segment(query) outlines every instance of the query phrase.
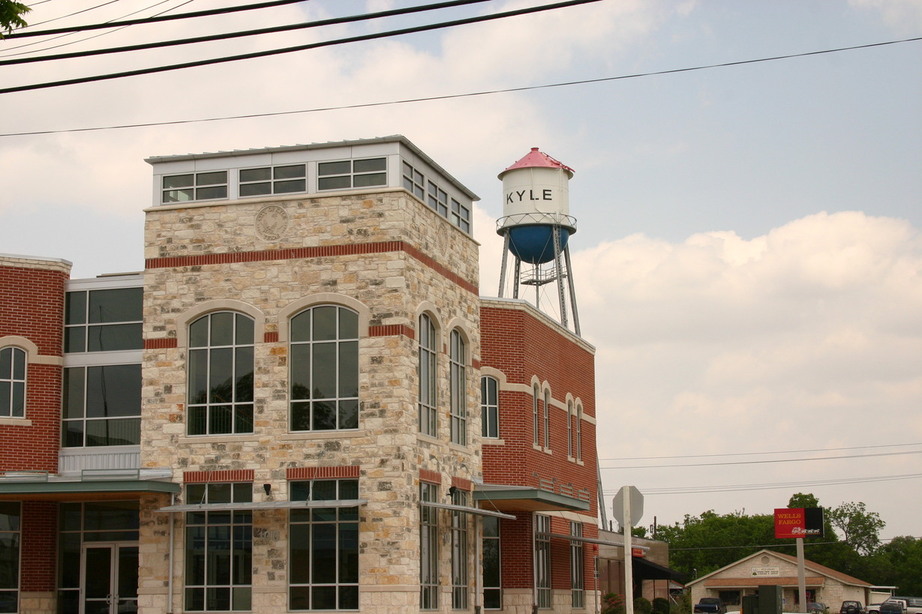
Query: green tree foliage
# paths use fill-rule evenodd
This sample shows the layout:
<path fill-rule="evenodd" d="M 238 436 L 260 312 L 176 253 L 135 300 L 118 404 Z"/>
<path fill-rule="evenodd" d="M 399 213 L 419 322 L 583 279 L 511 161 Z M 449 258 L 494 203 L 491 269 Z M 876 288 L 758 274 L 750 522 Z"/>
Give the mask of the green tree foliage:
<path fill-rule="evenodd" d="M 888 543 L 880 547 L 871 558 L 878 575 L 874 579 L 876 584 L 898 586 L 896 594 L 907 595 L 922 595 L 922 539 L 917 539 L 909 536 L 895 537 Z"/>
<path fill-rule="evenodd" d="M 844 503 L 837 507 L 826 510 L 824 514 L 838 533 L 841 533 L 842 539 L 860 554 L 865 555 L 871 554 L 880 546 L 879 533 L 885 524 L 876 512 L 868 512 L 863 502 Z"/>
<path fill-rule="evenodd" d="M 21 16 L 30 11 L 30 8 L 24 4 L 10 0 L 0 0 L 0 39 L 4 33 L 9 33 L 13 28 L 26 27 L 27 23 Z"/>

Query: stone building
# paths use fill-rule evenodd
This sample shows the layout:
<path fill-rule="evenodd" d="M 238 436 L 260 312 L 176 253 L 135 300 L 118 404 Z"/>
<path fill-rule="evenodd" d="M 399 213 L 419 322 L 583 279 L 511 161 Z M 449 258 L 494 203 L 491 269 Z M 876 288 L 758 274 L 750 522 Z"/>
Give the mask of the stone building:
<path fill-rule="evenodd" d="M 30 257 L 0 256 L 0 478 L 0 612 L 257 612 L 350 610 L 363 612 L 476 611 L 595 611 L 594 559 L 598 537 L 593 347 L 523 301 L 478 296 L 478 246 L 470 232 L 475 195 L 403 136 L 334 143 L 151 158 L 153 204 L 146 210 L 144 271 L 69 281 L 69 262 Z"/>

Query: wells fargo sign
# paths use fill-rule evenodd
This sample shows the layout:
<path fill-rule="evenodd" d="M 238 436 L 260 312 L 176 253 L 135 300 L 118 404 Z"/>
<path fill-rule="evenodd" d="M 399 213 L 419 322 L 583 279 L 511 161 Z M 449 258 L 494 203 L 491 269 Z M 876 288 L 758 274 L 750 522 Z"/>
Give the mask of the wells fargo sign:
<path fill-rule="evenodd" d="M 774 510 L 775 537 L 779 539 L 792 538 L 800 538 L 814 536 L 823 536 L 823 508 L 783 508 Z"/>

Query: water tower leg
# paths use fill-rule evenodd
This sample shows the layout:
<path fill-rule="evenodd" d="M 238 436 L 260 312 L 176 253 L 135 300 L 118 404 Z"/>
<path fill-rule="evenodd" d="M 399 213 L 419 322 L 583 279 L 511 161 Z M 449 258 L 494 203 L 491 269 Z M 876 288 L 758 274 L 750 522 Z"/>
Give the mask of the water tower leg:
<path fill-rule="evenodd" d="M 520 259 L 516 256 L 514 267 L 513 295 L 513 299 L 518 299 L 519 295 L 520 275 L 521 263 Z"/>
<path fill-rule="evenodd" d="M 560 229 L 559 225 L 553 225 L 553 238 L 554 260 L 556 271 L 561 324 L 564 328 L 568 328 L 568 321 L 564 288 L 563 272 L 561 264 L 561 252 Z"/>
<path fill-rule="evenodd" d="M 564 253 L 570 297 L 570 301 L 573 314 L 574 324 L 574 332 L 578 335 L 580 335 L 580 327 L 574 282 L 569 251 L 569 246 L 564 248 Z"/>
<path fill-rule="evenodd" d="M 506 272 L 507 266 L 507 258 L 509 251 L 509 246 L 510 238 L 508 230 L 504 235 L 504 242 L 500 277 L 499 284 L 498 297 L 503 299 Z"/>

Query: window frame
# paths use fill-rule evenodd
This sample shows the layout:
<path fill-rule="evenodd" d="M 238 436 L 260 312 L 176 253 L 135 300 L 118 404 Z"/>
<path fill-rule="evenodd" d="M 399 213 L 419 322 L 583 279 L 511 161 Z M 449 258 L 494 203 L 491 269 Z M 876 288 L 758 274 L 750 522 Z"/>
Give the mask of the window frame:
<path fill-rule="evenodd" d="M 499 418 L 499 381 L 494 376 L 484 375 L 481 379 L 481 433 L 484 438 L 496 439 L 500 437 Z"/>
<path fill-rule="evenodd" d="M 295 163 L 241 168 L 237 170 L 237 190 L 240 198 L 252 198 L 282 194 L 302 193 L 307 192 L 307 163 Z M 259 171 L 268 171 L 268 178 L 244 179 L 244 174 Z M 279 173 L 285 169 L 295 169 L 300 168 L 302 174 L 289 177 L 278 177 Z M 251 189 L 264 184 L 269 190 L 244 194 L 247 189 Z M 296 189 L 278 189 L 288 184 L 297 184 L 301 185 Z"/>
<path fill-rule="evenodd" d="M 359 609 L 360 571 L 359 509 L 358 505 L 346 507 L 295 509 L 289 510 L 288 527 L 289 531 L 288 548 L 288 611 L 310 611 L 319 610 L 330 611 L 347 610 L 354 611 Z M 293 480 L 289 482 L 289 491 L 291 500 L 305 501 L 344 500 L 358 499 L 359 482 L 357 478 Z M 314 573 L 318 568 L 324 569 L 323 562 L 317 563 L 315 558 L 317 551 L 314 546 L 322 527 L 327 533 L 329 527 L 333 527 L 334 555 L 335 562 L 332 566 L 335 577 L 334 582 L 319 582 L 314 580 Z M 295 560 L 294 547 L 296 540 L 296 529 L 302 527 L 307 530 L 308 582 L 294 582 L 299 570 Z M 315 601 L 315 591 L 328 591 L 332 588 L 335 596 L 336 608 L 318 607 Z M 295 591 L 306 591 L 309 608 L 300 608 L 295 605 Z M 352 532 L 354 547 L 346 551 L 345 545 L 350 536 L 348 532 Z M 297 490 L 307 486 L 306 497 L 293 496 Z M 332 486 L 332 497 L 323 496 L 323 489 Z M 321 498 L 316 498 L 319 489 Z M 330 540 L 331 536 L 326 534 L 326 539 Z M 351 559 L 344 562 L 344 557 Z M 344 564 L 350 568 L 345 570 Z"/>
<path fill-rule="evenodd" d="M 551 397 L 550 390 L 546 388 L 543 394 L 543 419 L 544 433 L 543 442 L 545 451 L 549 451 L 551 448 L 550 442 L 551 428 L 551 415 L 550 417 Z"/>
<path fill-rule="evenodd" d="M 185 519 L 183 607 L 185 612 L 211 612 L 250 611 L 252 607 L 253 579 L 253 519 L 251 510 L 186 511 Z M 252 501 L 253 482 L 210 482 L 206 483 L 189 483 L 185 485 L 185 497 L 187 502 L 209 503 L 244 503 Z M 209 546 L 217 540 L 221 527 L 226 527 L 228 545 L 226 551 L 233 553 L 227 556 L 227 581 L 219 584 L 209 572 L 211 565 L 219 565 L 215 551 L 223 550 L 219 545 Z M 221 608 L 209 603 L 209 592 L 217 589 L 226 589 L 230 607 Z M 202 608 L 195 607 L 192 601 L 193 591 L 201 592 Z M 191 551 L 197 533 L 204 544 L 200 550 Z M 199 555 L 201 562 L 198 567 L 195 552 L 203 552 Z M 249 570 L 249 582 L 243 582 L 247 569 Z M 201 582 L 189 582 L 201 578 Z"/>
<path fill-rule="evenodd" d="M 578 402 L 576 408 L 576 460 L 580 463 L 582 460 L 582 433 L 583 411 L 582 404 Z"/>
<path fill-rule="evenodd" d="M 574 539 L 570 541 L 570 569 L 571 591 L 571 607 L 578 608 L 585 608 L 585 551 L 583 543 L 580 539 Z M 570 536 L 577 538 L 582 538 L 583 534 L 583 528 L 582 523 L 575 521 L 570 521 Z"/>
<path fill-rule="evenodd" d="M 317 188 L 319 192 L 340 190 L 361 189 L 375 187 L 385 187 L 387 183 L 387 156 L 377 156 L 365 158 L 355 158 L 336 160 L 317 161 Z M 348 171 L 342 171 L 324 172 L 326 167 L 332 169 L 335 164 L 348 164 Z M 346 178 L 348 185 L 333 185 L 329 187 L 324 187 L 324 183 L 337 179 L 341 181 Z M 364 170 L 360 168 L 365 164 L 381 162 L 383 167 Z M 366 179 L 374 177 L 380 175 L 381 179 L 372 183 L 360 183 Z"/>
<path fill-rule="evenodd" d="M 292 315 L 288 321 L 289 341 L 289 381 L 288 385 L 289 407 L 289 432 L 321 432 L 359 429 L 360 423 L 359 411 L 360 403 L 359 387 L 360 329 L 360 315 L 356 310 L 334 303 L 320 303 L 308 307 Z M 317 360 L 317 352 L 333 345 L 335 369 L 334 380 L 335 392 L 333 396 L 315 397 L 315 365 L 324 363 Z M 331 308 L 336 310 L 333 337 L 318 336 L 315 327 L 317 313 Z M 354 394 L 344 394 L 344 353 L 349 346 L 354 346 L 350 382 L 354 383 Z M 333 428 L 317 428 L 315 421 L 316 411 L 330 404 L 335 407 Z M 307 396 L 295 393 L 296 369 L 307 368 Z M 296 408 L 307 410 L 307 428 L 296 428 Z M 307 337 L 302 339 L 297 339 L 300 318 L 307 318 Z M 345 326 L 354 329 L 354 336 L 343 335 Z M 306 349 L 308 356 L 304 357 L 300 348 Z M 351 318 L 351 322 L 344 322 L 345 315 Z"/>
<path fill-rule="evenodd" d="M 161 195 L 161 204 L 179 204 L 191 202 L 228 199 L 229 171 L 225 169 L 192 171 L 161 176 L 160 191 Z M 183 182 L 167 186 L 168 180 L 175 180 L 191 176 L 191 182 Z M 208 182 L 207 176 L 214 175 L 220 177 L 223 173 L 223 181 Z M 191 193 L 191 198 L 180 198 L 179 195 L 184 192 Z M 176 197 L 168 199 L 168 193 L 176 193 Z M 216 191 L 216 195 L 208 196 L 209 191 Z"/>
<path fill-rule="evenodd" d="M 552 592 L 552 570 L 551 565 L 552 561 L 551 542 L 551 517 L 543 514 L 534 514 L 535 527 L 534 550 L 535 572 L 535 587 L 537 599 L 537 605 L 539 609 L 550 609 L 553 603 Z"/>
<path fill-rule="evenodd" d="M 418 319 L 418 359 L 417 374 L 419 382 L 418 387 L 418 405 L 419 433 L 433 437 L 438 437 L 438 391 L 437 387 L 438 379 L 437 374 L 438 362 L 437 358 L 438 350 L 438 330 L 435 324 L 434 318 L 427 313 L 422 313 Z"/>
<path fill-rule="evenodd" d="M 466 365 L 467 345 L 463 336 L 458 329 L 453 329 L 450 335 L 449 367 L 450 373 L 450 441 L 455 444 L 464 446 L 468 444 L 467 429 L 467 372 Z"/>
<path fill-rule="evenodd" d="M 26 419 L 28 380 L 28 371 L 29 353 L 23 348 L 13 345 L 0 347 L 0 418 Z M 4 355 L 8 356 L 6 362 L 9 370 L 2 369 L 4 362 Z"/>
<path fill-rule="evenodd" d="M 538 384 L 533 384 L 533 446 L 537 448 L 540 446 L 540 414 L 539 410 L 540 392 Z"/>
<path fill-rule="evenodd" d="M 68 290 L 65 297 L 64 347 L 65 354 L 97 353 L 139 350 L 143 350 L 143 288 L 139 286 L 102 287 Z M 104 318 L 94 319 L 91 312 L 94 302 L 94 296 L 103 293 L 136 293 L 136 305 L 137 319 L 110 319 Z M 125 341 L 122 347 L 107 348 L 91 347 L 93 337 L 92 333 L 96 332 L 97 343 L 101 346 L 104 333 L 113 331 L 118 327 L 124 331 L 115 338 L 116 342 Z M 100 310 L 105 308 L 105 301 L 101 300 L 96 303 Z M 77 306 L 77 299 L 82 296 L 82 300 Z"/>
<path fill-rule="evenodd" d="M 469 513 L 459 510 L 451 510 L 450 540 L 451 558 L 451 609 L 468 610 L 470 587 L 470 575 L 468 567 L 470 534 L 469 523 Z M 451 496 L 452 505 L 468 506 L 469 493 L 456 487 Z"/>
<path fill-rule="evenodd" d="M 501 523 L 499 517 L 485 516 L 482 519 L 483 526 L 482 547 L 484 562 L 481 570 L 482 574 L 483 603 L 486 610 L 503 610 L 502 569 L 502 556 Z M 487 586 L 487 574 L 493 574 L 492 562 L 495 566 L 496 584 Z M 486 554 L 489 548 L 491 552 L 495 547 L 495 557 L 488 560 Z M 495 535 L 487 535 L 489 525 L 495 526 Z"/>
<path fill-rule="evenodd" d="M 253 376 L 255 372 L 255 319 L 250 315 L 234 310 L 225 309 L 207 312 L 192 320 L 187 324 L 188 338 L 186 377 L 187 388 L 186 395 L 186 434 L 193 437 L 223 435 L 252 434 L 254 430 L 254 419 L 255 413 Z M 230 356 L 230 399 L 213 400 L 215 390 L 214 373 L 216 350 L 230 350 Z M 215 331 L 213 321 L 216 316 L 231 315 L 233 323 L 229 343 L 212 344 Z M 219 411 L 229 411 L 230 413 L 230 430 L 220 431 L 212 427 Z M 205 329 L 206 339 L 204 345 L 199 345 L 192 327 L 206 320 Z M 246 353 L 242 350 L 249 350 L 248 366 L 249 372 L 241 372 L 239 357 Z M 201 384 L 204 384 L 205 401 L 194 400 L 192 395 L 201 391 Z M 203 432 L 193 432 L 193 428 L 200 420 L 204 426 Z M 248 343 L 239 339 L 240 334 L 250 332 Z M 204 418 L 193 419 L 193 411 L 202 411 Z M 239 387 L 248 374 L 250 378 L 249 384 Z M 197 386 L 193 386 L 193 379 L 203 379 Z M 196 357 L 204 353 L 204 360 Z M 241 330 L 246 325 L 250 331 Z M 240 399 L 241 391 L 244 398 Z"/>
<path fill-rule="evenodd" d="M 420 506 L 420 610 L 438 610 L 440 588 L 439 579 L 439 544 L 438 509 L 430 506 Z M 420 485 L 420 501 L 437 502 L 439 498 L 439 485 L 421 480 Z"/>
<path fill-rule="evenodd" d="M 142 389 L 142 364 L 130 363 L 76 365 L 64 367 L 62 386 L 61 427 L 61 449 L 94 449 L 117 446 L 139 446 L 141 437 Z M 89 415 L 89 401 L 93 398 L 102 395 L 101 402 L 104 411 L 108 411 L 109 404 L 107 380 L 107 370 L 119 370 L 129 368 L 137 372 L 131 374 L 131 384 L 136 384 L 136 407 L 137 413 L 94 416 Z M 111 426 L 124 422 L 123 428 L 130 428 L 137 441 L 132 443 L 90 444 L 90 426 L 103 423 L 108 437 Z M 116 378 L 112 386 L 116 390 L 116 394 L 120 394 L 125 390 L 126 380 L 119 378 L 113 373 L 112 377 Z M 81 443 L 72 443 L 70 436 L 79 432 L 70 430 L 71 425 L 79 425 Z M 97 372 L 102 384 L 96 390 L 91 389 L 90 384 L 96 377 Z M 71 399 L 71 395 L 79 392 L 79 399 Z M 74 386 L 79 372 L 79 386 Z M 70 415 L 74 410 L 79 411 L 79 415 Z M 127 424 L 132 421 L 133 427 Z"/>
<path fill-rule="evenodd" d="M 0 586 L 0 595 L 6 594 L 12 596 L 12 601 L 6 600 L 6 604 L 11 604 L 14 609 L 4 609 L 4 600 L 0 598 L 0 612 L 7 613 L 14 613 L 19 612 L 19 602 L 21 583 L 22 562 L 21 558 L 23 509 L 21 501 L 1 501 L 0 506 L 0 518 L 4 519 L 0 524 L 0 540 L 5 544 L 10 544 L 10 548 L 4 548 L 10 554 L 0 559 L 0 567 L 9 565 L 8 573 L 0 573 L 0 579 L 9 579 L 9 586 Z"/>

